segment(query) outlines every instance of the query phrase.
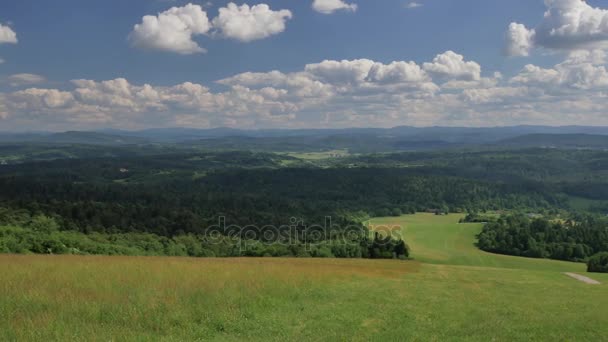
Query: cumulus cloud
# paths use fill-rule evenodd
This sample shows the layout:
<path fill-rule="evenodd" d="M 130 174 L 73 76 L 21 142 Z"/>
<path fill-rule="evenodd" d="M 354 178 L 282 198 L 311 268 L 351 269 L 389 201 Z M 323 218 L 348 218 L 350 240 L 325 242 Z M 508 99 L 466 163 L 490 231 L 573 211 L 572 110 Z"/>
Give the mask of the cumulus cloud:
<path fill-rule="evenodd" d="M 535 30 L 529 30 L 522 24 L 515 23 L 511 23 L 505 36 L 506 44 L 505 49 L 505 53 L 510 56 L 528 56 L 530 52 L 534 45 Z"/>
<path fill-rule="evenodd" d="M 0 25 L 0 44 L 5 44 L 9 43 L 12 44 L 16 44 L 18 41 L 16 33 L 8 26 L 1 24 Z M 0 64 L 6 63 L 4 59 L 0 57 Z M 0 111 L 0 114 L 5 113 Z"/>
<path fill-rule="evenodd" d="M 101 124 L 108 127 L 134 128 L 183 126 L 202 127 L 230 126 L 239 128 L 388 126 L 405 125 L 495 125 L 518 124 L 608 124 L 605 109 L 608 105 L 608 71 L 606 67 L 606 54 L 602 49 L 570 52 L 564 61 L 551 67 L 529 65 L 513 77 L 504 77 L 499 73 L 483 76 L 479 64 L 451 51 L 438 55 L 431 61 L 419 64 L 411 61 L 380 62 L 369 59 L 327 60 L 302 66 L 300 70 L 292 71 L 246 72 L 219 80 L 214 87 L 188 82 L 167 86 L 134 84 L 123 78 L 101 81 L 83 79 L 71 81 L 71 86 L 60 89 L 45 89 L 37 87 L 0 94 L 0 115 L 4 127 L 36 128 L 42 125 L 59 129 L 86 128 Z"/>
<path fill-rule="evenodd" d="M 462 97 L 466 102 L 476 104 L 504 103 L 511 99 L 521 99 L 529 95 L 529 89 L 522 87 L 492 87 L 490 88 L 481 88 L 465 89 L 462 94 Z"/>
<path fill-rule="evenodd" d="M 122 77 L 114 80 L 98 81 L 82 79 L 72 81 L 73 89 L 67 90 L 32 88 L 0 95 L 0 102 L 5 107 L 6 119 L 14 119 L 23 122 L 29 120 L 33 125 L 44 117 L 55 123 L 63 123 L 63 125 L 78 125 L 103 122 L 108 125 L 120 127 L 133 126 L 137 127 L 156 126 L 175 126 L 179 122 L 191 122 L 195 126 L 208 125 L 220 126 L 233 120 L 244 125 L 252 125 L 269 121 L 277 123 L 283 120 L 288 120 L 299 107 L 286 98 L 287 90 L 268 87 L 253 89 L 239 85 L 231 86 L 229 90 L 221 92 L 211 92 L 209 88 L 199 84 L 188 82 L 172 86 L 134 85 Z"/>
<path fill-rule="evenodd" d="M 155 16 L 147 15 L 143 17 L 141 24 L 136 24 L 129 36 L 132 45 L 139 48 L 168 51 L 186 55 L 207 52 L 193 38 L 200 35 L 233 39 L 243 42 L 248 42 L 268 37 L 285 31 L 287 20 L 292 19 L 292 13 L 288 10 L 273 11 L 267 4 L 260 4 L 252 6 L 245 4 L 238 6 L 234 3 L 230 3 L 225 7 L 219 8 L 219 15 L 210 21 L 206 13 L 201 6 L 190 3 L 182 7 L 173 7 Z"/>
<path fill-rule="evenodd" d="M 43 111 L 46 109 L 57 109 L 66 107 L 74 101 L 73 95 L 69 92 L 62 91 L 55 89 L 48 89 L 30 88 L 28 89 L 12 93 L 10 97 L 10 101 L 9 105 L 15 108 L 37 112 Z"/>
<path fill-rule="evenodd" d="M 16 44 L 18 41 L 16 33 L 8 26 L 7 26 L 0 24 L 0 44 L 7 43 L 9 43 Z"/>
<path fill-rule="evenodd" d="M 330 84 L 322 82 L 317 79 L 307 72 L 298 72 L 286 74 L 276 70 L 265 73 L 257 73 L 249 72 L 243 73 L 217 81 L 217 83 L 227 86 L 244 86 L 257 89 L 267 87 L 272 87 L 287 90 L 289 96 L 297 100 L 312 98 L 319 100 L 333 96 L 335 92 L 335 88 Z"/>
<path fill-rule="evenodd" d="M 369 71 L 375 62 L 368 59 L 359 59 L 355 60 L 343 60 L 339 61 L 331 60 L 326 60 L 319 63 L 305 65 L 305 71 L 313 75 L 317 78 L 324 82 L 332 84 L 355 84 L 363 82 L 367 77 Z"/>
<path fill-rule="evenodd" d="M 21 73 L 19 74 L 15 74 L 8 77 L 8 81 L 11 86 L 15 87 L 38 84 L 45 82 L 47 80 L 43 76 L 27 73 Z"/>
<path fill-rule="evenodd" d="M 541 22 L 534 28 L 528 29 L 523 24 L 511 23 L 506 34 L 506 46 L 505 51 L 511 56 L 527 56 L 532 48 L 537 47 L 559 50 L 589 49 L 608 48 L 608 10 L 594 7 L 581 0 L 544 0 L 547 10 Z"/>
<path fill-rule="evenodd" d="M 607 58 L 608 56 L 606 52 L 602 50 L 597 49 L 595 50 L 577 50 L 570 52 L 566 60 L 569 64 L 584 63 L 590 63 L 594 65 L 605 64 L 608 62 Z"/>
<path fill-rule="evenodd" d="M 584 90 L 605 89 L 608 87 L 608 71 L 604 65 L 598 65 L 604 58 L 603 54 L 588 52 L 579 52 L 572 55 L 563 62 L 554 66 L 553 68 L 543 68 L 533 65 L 526 65 L 522 71 L 509 81 L 513 84 L 518 84 L 535 85 L 541 87 L 547 91 L 556 91 L 563 92 L 565 88 Z"/>
<path fill-rule="evenodd" d="M 348 3 L 343 0 L 314 0 L 312 6 L 314 10 L 320 13 L 327 14 L 331 14 L 339 10 L 343 10 L 355 12 L 358 8 L 357 4 L 352 3 Z"/>
<path fill-rule="evenodd" d="M 286 74 L 276 71 L 265 73 L 244 73 L 218 81 L 220 84 L 229 85 L 243 84 L 252 87 L 270 86 L 277 87 L 284 87 L 297 94 L 317 94 L 322 93 L 335 95 L 374 96 L 380 93 L 392 94 L 399 93 L 403 96 L 418 97 L 432 95 L 440 89 L 434 82 L 443 82 L 442 86 L 451 89 L 458 89 L 493 86 L 500 77 L 484 78 L 480 77 L 481 67 L 476 62 L 464 60 L 464 56 L 448 51 L 437 56 L 432 63 L 426 63 L 422 66 L 412 61 L 394 61 L 387 64 L 367 59 L 343 60 L 327 60 L 317 63 L 307 64 L 302 71 Z"/>
<path fill-rule="evenodd" d="M 230 2 L 227 6 L 219 9 L 219 15 L 212 21 L 214 28 L 218 30 L 221 36 L 245 42 L 261 39 L 283 32 L 286 26 L 286 21 L 292 18 L 292 13 L 288 10 L 284 10 L 273 11 L 267 4 L 260 4 L 252 6 L 245 4 L 239 6 Z"/>
<path fill-rule="evenodd" d="M 433 75 L 440 78 L 457 79 L 476 81 L 480 79 L 481 70 L 481 66 L 477 63 L 473 61 L 465 61 L 463 56 L 452 51 L 447 51 L 436 56 L 431 63 L 424 63 L 423 66 L 424 70 Z"/>
<path fill-rule="evenodd" d="M 387 65 L 380 63 L 374 63 L 369 71 L 366 79 L 369 81 L 381 83 L 392 83 L 415 82 L 420 82 L 429 81 L 430 79 L 424 70 L 420 66 L 413 62 L 396 61 Z"/>
<path fill-rule="evenodd" d="M 199 5 L 188 4 L 182 7 L 173 7 L 155 16 L 149 15 L 144 16 L 141 23 L 135 25 L 129 37 L 133 45 L 140 48 L 169 51 L 181 54 L 188 54 L 201 53 L 207 51 L 192 40 L 193 36 L 205 34 L 211 29 L 211 25 L 208 19 L 207 14 Z"/>

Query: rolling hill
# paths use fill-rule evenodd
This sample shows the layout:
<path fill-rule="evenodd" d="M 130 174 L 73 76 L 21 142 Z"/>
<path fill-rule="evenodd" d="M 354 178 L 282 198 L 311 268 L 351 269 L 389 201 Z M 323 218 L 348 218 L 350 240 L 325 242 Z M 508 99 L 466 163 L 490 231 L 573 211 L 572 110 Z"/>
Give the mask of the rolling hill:
<path fill-rule="evenodd" d="M 411 244 L 415 261 L 385 260 L 302 259 L 253 258 L 215 259 L 85 256 L 0 255 L 0 268 L 5 286 L 0 286 L 0 340 L 68 340 L 83 336 L 101 340 L 222 340 L 278 341 L 283 340 L 316 341 L 404 341 L 537 341 L 604 340 L 608 332 L 608 318 L 604 313 L 608 303 L 608 274 L 593 275 L 602 285 L 589 285 L 566 276 L 562 272 L 580 272 L 585 265 L 495 255 L 477 251 L 473 245 L 477 224 L 458 224 L 458 215 L 442 216 L 419 214 L 411 216 L 373 219 L 374 224 L 394 224 L 404 226 L 403 235 Z"/>

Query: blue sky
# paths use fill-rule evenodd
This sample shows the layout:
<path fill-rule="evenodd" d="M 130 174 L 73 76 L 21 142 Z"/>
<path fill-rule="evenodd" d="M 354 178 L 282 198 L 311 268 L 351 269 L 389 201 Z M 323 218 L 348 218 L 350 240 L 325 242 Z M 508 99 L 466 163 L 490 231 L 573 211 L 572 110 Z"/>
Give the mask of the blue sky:
<path fill-rule="evenodd" d="M 1 55 L 8 61 L 1 71 L 3 75 L 26 72 L 44 74 L 50 79 L 65 81 L 77 78 L 104 79 L 125 77 L 136 82 L 148 82 L 168 85 L 186 81 L 209 82 L 241 72 L 274 70 L 295 71 L 305 64 L 330 59 L 344 59 L 367 58 L 386 62 L 401 60 L 427 61 L 430 57 L 447 50 L 454 50 L 493 70 L 512 71 L 521 67 L 522 61 L 510 61 L 502 55 L 502 36 L 510 21 L 534 22 L 545 8 L 541 1 L 522 0 L 506 1 L 468 0 L 427 0 L 421 8 L 406 9 L 408 2 L 400 0 L 358 1 L 358 12 L 326 15 L 315 12 L 308 1 L 265 1 L 273 8 L 288 8 L 295 14 L 284 33 L 271 38 L 246 44 L 203 37 L 196 39 L 209 50 L 206 54 L 183 56 L 170 53 L 152 53 L 131 48 L 126 37 L 143 15 L 161 12 L 171 7 L 184 5 L 192 1 L 111 0 L 107 1 L 58 0 L 51 1 L 30 0 L 0 2 L 0 22 L 11 22 L 20 39 L 19 46 L 0 46 Z M 230 1 L 216 1 L 208 8 L 208 14 L 216 13 L 218 8 L 226 5 Z"/>
<path fill-rule="evenodd" d="M 9 0 L 0 2 L 0 27 L 13 32 L 17 38 L 0 37 L 0 130 L 47 128 L 51 130 L 115 127 L 138 128 L 180 126 L 202 127 L 229 126 L 247 128 L 286 127 L 326 127 L 428 125 L 486 126 L 518 124 L 607 124 L 601 109 L 608 82 L 600 78 L 605 70 L 604 52 L 608 38 L 608 15 L 601 1 L 559 0 L 416 0 L 417 6 L 410 6 L 414 1 L 392 0 L 313 0 L 326 3 L 315 7 L 312 0 L 273 0 L 245 3 L 250 6 L 267 4 L 259 18 L 248 17 L 248 25 L 241 25 L 235 11 L 216 21 L 220 8 L 227 8 L 230 1 L 124 0 L 87 1 L 77 0 Z M 153 26 L 144 26 L 142 17 L 149 15 L 157 19 L 162 12 L 174 19 L 204 13 L 208 20 L 191 27 L 201 32 L 184 37 L 179 33 L 152 31 Z M 195 45 L 187 48 L 170 45 L 183 38 Z M 253 7 L 241 8 L 244 2 L 235 2 L 242 15 Z M 162 43 L 154 37 L 160 32 L 166 39 Z M 449 51 L 440 62 L 432 61 Z M 139 95 L 148 84 L 147 96 Z M 276 69 L 272 81 L 267 73 Z M 556 100 L 569 101 L 558 107 Z M 336 61 L 332 64 L 318 65 L 324 61 Z"/>

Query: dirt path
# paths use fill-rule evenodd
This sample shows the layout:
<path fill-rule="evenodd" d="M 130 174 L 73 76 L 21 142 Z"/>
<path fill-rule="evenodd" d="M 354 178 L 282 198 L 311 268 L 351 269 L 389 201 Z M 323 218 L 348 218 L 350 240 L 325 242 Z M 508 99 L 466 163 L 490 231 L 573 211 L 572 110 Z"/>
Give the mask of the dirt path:
<path fill-rule="evenodd" d="M 588 284 L 597 285 L 601 283 L 588 277 L 573 273 L 566 272 L 568 273 L 563 273 L 573 278 Z"/>

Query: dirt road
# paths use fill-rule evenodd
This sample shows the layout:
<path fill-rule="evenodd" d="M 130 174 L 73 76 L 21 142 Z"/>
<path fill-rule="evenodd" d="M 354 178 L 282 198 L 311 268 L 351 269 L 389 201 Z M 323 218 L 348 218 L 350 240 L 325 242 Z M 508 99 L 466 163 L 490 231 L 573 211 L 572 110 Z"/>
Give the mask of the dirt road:
<path fill-rule="evenodd" d="M 565 274 L 573 278 L 588 284 L 597 285 L 601 283 L 597 281 L 592 279 L 585 276 L 579 275 L 580 274 L 570 273 L 565 273 Z"/>

